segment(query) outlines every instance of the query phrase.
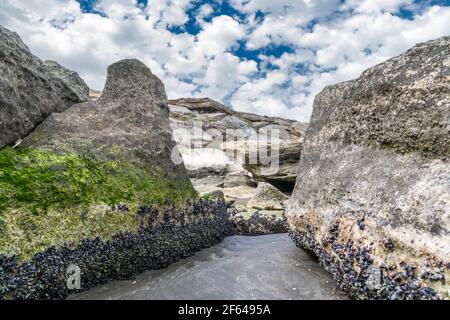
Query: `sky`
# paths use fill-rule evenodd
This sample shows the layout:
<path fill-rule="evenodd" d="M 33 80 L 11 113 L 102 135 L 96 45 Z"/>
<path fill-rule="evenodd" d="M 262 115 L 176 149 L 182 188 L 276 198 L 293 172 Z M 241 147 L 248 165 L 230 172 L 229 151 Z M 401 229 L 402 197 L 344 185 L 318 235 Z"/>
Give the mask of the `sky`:
<path fill-rule="evenodd" d="M 0 0 L 0 24 L 18 33 L 33 52 L 43 60 L 52 59 L 79 73 L 92 89 L 102 90 L 105 81 L 107 65 L 124 58 L 138 58 L 149 66 L 153 72 L 164 81 L 169 98 L 194 97 L 209 97 L 231 106 L 236 110 L 308 122 L 310 117 L 314 98 L 325 86 L 356 78 L 366 69 L 402 53 L 416 44 L 450 34 L 450 0 L 435 1 L 425 0 L 164 0 Z"/>

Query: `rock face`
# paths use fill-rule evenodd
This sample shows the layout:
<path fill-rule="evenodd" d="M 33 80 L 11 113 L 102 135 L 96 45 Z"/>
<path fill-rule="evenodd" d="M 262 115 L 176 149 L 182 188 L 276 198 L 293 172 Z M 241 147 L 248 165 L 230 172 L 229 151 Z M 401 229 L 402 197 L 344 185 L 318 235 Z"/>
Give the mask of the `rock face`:
<path fill-rule="evenodd" d="M 59 79 L 75 92 L 79 100 L 84 102 L 89 100 L 90 93 L 90 89 L 84 81 L 77 72 L 67 69 L 54 61 L 49 60 L 44 62 L 50 72 L 54 75 L 53 76 Z"/>
<path fill-rule="evenodd" d="M 54 113 L 26 137 L 17 150 L 6 146 L 0 153 L 0 298 L 61 298 L 67 296 L 66 271 L 71 264 L 82 268 L 82 290 L 111 279 L 122 279 L 150 268 L 160 268 L 189 255 L 198 250 L 216 243 L 231 231 L 224 201 L 199 200 L 183 164 L 172 161 L 177 151 L 169 124 L 169 111 L 163 83 L 142 63 L 136 60 L 122 60 L 109 67 L 105 89 L 98 100 L 75 105 L 61 113 Z"/>
<path fill-rule="evenodd" d="M 420 299 L 449 298 L 450 260 L 450 90 L 450 38 L 446 37 L 418 45 L 402 55 L 368 70 L 358 79 L 325 88 L 316 98 L 311 122 L 306 136 L 295 189 L 287 209 L 287 217 L 293 238 L 299 245 L 315 252 L 323 264 L 334 276 L 340 285 L 355 298 Z"/>
<path fill-rule="evenodd" d="M 84 101 L 69 85 L 54 75 L 42 61 L 33 55 L 17 34 L 10 31 L 0 26 L 0 148 L 12 144 L 26 135 L 37 125 L 53 112 L 61 112 L 76 103 Z"/>

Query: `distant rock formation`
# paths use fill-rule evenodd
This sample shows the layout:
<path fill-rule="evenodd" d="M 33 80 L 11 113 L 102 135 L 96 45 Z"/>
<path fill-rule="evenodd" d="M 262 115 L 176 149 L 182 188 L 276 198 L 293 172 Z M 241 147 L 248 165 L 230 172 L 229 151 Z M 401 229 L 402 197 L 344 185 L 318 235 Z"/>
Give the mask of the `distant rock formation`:
<path fill-rule="evenodd" d="M 221 241 L 231 230 L 224 201 L 200 200 L 189 179 L 183 163 L 172 162 L 172 158 L 177 152 L 169 123 L 169 112 L 164 84 L 139 60 L 122 60 L 108 67 L 107 83 L 101 97 L 95 101 L 77 104 L 61 113 L 54 113 L 28 135 L 17 149 L 6 147 L 0 153 L 0 298 L 37 299 L 64 298 L 69 292 L 66 282 L 67 267 L 76 266 L 81 270 L 83 290 L 108 280 L 129 278 L 134 274 L 150 269 L 164 267 L 197 251 Z"/>
<path fill-rule="evenodd" d="M 356 298 L 409 299 L 422 299 L 449 298 L 450 278 L 450 38 L 446 37 L 418 45 L 400 56 L 365 71 L 359 79 L 327 87 L 316 97 L 311 122 L 305 139 L 296 186 L 287 210 L 287 216 L 294 240 L 301 246 L 315 252 L 327 270 L 333 273 L 340 286 Z"/>
<path fill-rule="evenodd" d="M 44 62 L 48 69 L 53 75 L 55 77 L 59 79 L 64 83 L 72 90 L 76 93 L 80 101 L 84 102 L 89 100 L 90 93 L 90 89 L 84 81 L 77 72 L 67 69 L 54 61 L 48 60 Z"/>
<path fill-rule="evenodd" d="M 67 71 L 66 82 L 55 76 L 41 60 L 33 55 L 17 34 L 10 31 L 0 25 L 0 148 L 13 144 L 26 135 L 53 112 L 60 112 L 77 103 L 85 101 L 85 97 L 80 97 L 76 90 L 72 88 L 70 84 L 72 76 Z M 66 70 L 61 67 L 60 70 Z"/>
<path fill-rule="evenodd" d="M 254 184 L 248 177 L 257 182 L 261 181 L 270 183 L 287 192 L 292 191 L 297 173 L 303 138 L 307 125 L 294 121 L 239 112 L 208 98 L 192 99 L 169 100 L 171 124 L 174 133 L 174 137 L 179 147 L 190 176 L 193 180 L 195 186 L 203 186 L 206 192 L 213 188 L 227 184 L 233 180 L 234 185 L 237 181 L 242 181 L 242 186 L 248 186 Z M 258 144 L 252 140 L 258 133 L 262 135 L 273 129 L 277 129 L 279 133 L 279 166 L 275 168 L 261 162 L 258 155 L 253 155 L 257 162 L 253 163 L 248 162 L 250 152 L 245 150 L 245 138 L 249 144 Z M 236 134 L 235 142 L 225 141 L 226 136 L 231 137 Z M 200 134 L 194 135 L 194 127 L 200 130 Z M 267 153 L 271 153 L 270 138 Z M 185 139 L 188 137 L 194 137 L 194 139 Z M 257 145 L 255 152 L 259 151 Z M 212 176 L 217 179 L 211 180 Z M 209 186 L 210 181 L 213 185 Z"/>
<path fill-rule="evenodd" d="M 283 213 L 288 197 L 278 190 L 275 185 L 288 194 L 292 191 L 297 173 L 303 138 L 307 125 L 294 121 L 239 112 L 208 98 L 185 98 L 169 101 L 171 125 L 174 133 L 174 138 L 179 148 L 193 185 L 204 196 L 209 197 L 216 192 L 222 192 L 229 207 L 230 217 L 237 233 L 247 235 L 256 235 L 287 232 L 287 225 Z M 276 158 L 276 165 L 261 161 L 260 154 L 272 155 L 272 149 L 276 145 L 280 154 L 273 153 Z M 279 135 L 272 138 L 271 132 L 275 132 Z"/>

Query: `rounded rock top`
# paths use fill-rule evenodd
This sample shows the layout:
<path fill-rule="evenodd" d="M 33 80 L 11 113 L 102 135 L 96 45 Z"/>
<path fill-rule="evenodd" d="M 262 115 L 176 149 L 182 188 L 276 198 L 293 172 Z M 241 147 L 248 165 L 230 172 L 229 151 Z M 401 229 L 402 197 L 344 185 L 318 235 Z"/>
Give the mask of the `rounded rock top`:
<path fill-rule="evenodd" d="M 149 67 L 139 60 L 135 59 L 123 59 L 109 66 L 107 70 L 107 78 L 104 90 L 100 98 L 104 101 L 127 99 L 138 100 L 156 103 L 159 103 L 167 105 L 167 96 L 165 92 L 165 87 L 162 81 L 152 73 Z"/>

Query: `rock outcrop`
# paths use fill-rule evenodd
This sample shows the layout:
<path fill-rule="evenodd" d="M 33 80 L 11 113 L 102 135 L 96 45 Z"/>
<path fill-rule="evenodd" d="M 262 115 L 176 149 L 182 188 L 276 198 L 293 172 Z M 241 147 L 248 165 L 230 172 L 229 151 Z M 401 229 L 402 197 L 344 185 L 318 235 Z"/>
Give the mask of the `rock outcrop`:
<path fill-rule="evenodd" d="M 327 87 L 316 97 L 310 126 L 307 132 L 295 189 L 287 209 L 287 216 L 293 239 L 301 246 L 315 252 L 327 270 L 331 272 L 341 287 L 356 298 L 407 299 L 449 299 L 450 279 L 450 100 L 450 38 L 446 37 L 418 45 L 400 56 L 365 71 L 359 79 Z"/>
<path fill-rule="evenodd" d="M 41 60 L 33 55 L 17 34 L 10 31 L 0 26 L 0 148 L 13 144 L 26 135 L 53 112 L 61 112 L 76 103 L 84 101 L 72 87 L 54 75 Z M 70 80 L 70 75 L 66 79 Z"/>
<path fill-rule="evenodd" d="M 79 100 L 83 102 L 88 101 L 90 96 L 90 88 L 79 75 L 77 72 L 68 69 L 62 66 L 58 63 L 54 61 L 48 60 L 44 62 L 50 72 L 52 73 L 54 77 L 59 79 L 69 87 L 77 95 Z"/>
<path fill-rule="evenodd" d="M 235 233 L 246 236 L 255 236 L 271 234 L 287 233 L 288 229 L 287 222 L 282 211 L 277 210 L 273 211 L 263 210 L 265 211 L 245 211 L 233 209 L 229 211 L 230 215 L 229 219 L 233 226 Z"/>
<path fill-rule="evenodd" d="M 123 279 L 148 269 L 164 267 L 205 247 L 215 244 L 231 231 L 224 201 L 199 200 L 183 164 L 171 161 L 177 152 L 169 123 L 169 112 L 164 85 L 144 64 L 136 60 L 123 60 L 109 66 L 106 85 L 101 97 L 95 101 L 75 105 L 61 113 L 54 113 L 27 136 L 17 149 L 7 147 L 0 151 L 0 298 L 40 299 L 65 297 L 69 291 L 66 282 L 67 267 L 74 266 L 81 269 L 82 290 L 112 279 Z"/>
<path fill-rule="evenodd" d="M 248 187 L 245 194 L 254 192 L 255 182 L 269 182 L 288 193 L 292 191 L 297 173 L 303 138 L 307 125 L 295 121 L 256 115 L 234 111 L 230 108 L 208 98 L 198 99 L 190 98 L 169 101 L 171 125 L 174 132 L 174 136 L 194 185 L 201 193 L 209 192 L 219 187 L 231 188 L 231 186 L 244 188 Z M 275 166 L 261 161 L 259 154 L 264 137 L 267 141 L 267 154 L 271 155 L 272 140 L 269 132 L 276 129 L 278 136 L 276 143 L 279 147 L 279 163 Z"/>

